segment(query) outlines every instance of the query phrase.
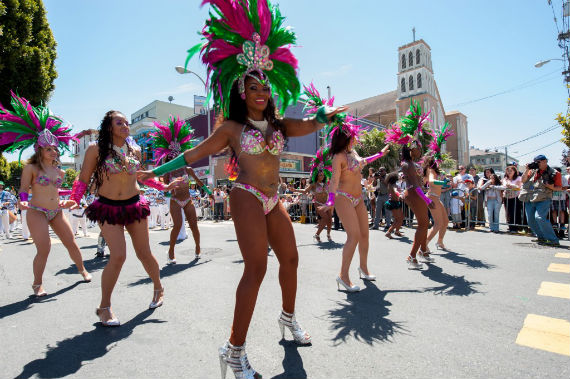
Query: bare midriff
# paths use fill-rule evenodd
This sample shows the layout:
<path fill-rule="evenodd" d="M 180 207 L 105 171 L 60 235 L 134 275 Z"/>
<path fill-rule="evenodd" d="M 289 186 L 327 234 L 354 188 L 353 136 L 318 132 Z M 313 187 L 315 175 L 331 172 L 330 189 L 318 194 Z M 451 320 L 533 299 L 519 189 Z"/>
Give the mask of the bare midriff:
<path fill-rule="evenodd" d="M 37 207 L 40 207 L 52 210 L 59 208 L 59 190 L 56 186 L 52 185 L 41 185 L 36 182 L 36 178 L 38 174 L 37 172 L 33 174 L 31 189 L 32 191 L 32 196 L 30 200 L 30 204 Z"/>
<path fill-rule="evenodd" d="M 98 195 L 114 200 L 124 200 L 129 199 L 141 193 L 137 181 L 136 174 L 129 174 L 125 172 L 121 172 L 116 174 L 103 175 L 103 182 L 98 190 Z"/>
<path fill-rule="evenodd" d="M 362 193 L 362 187 L 361 183 L 362 177 L 360 169 L 353 171 L 350 170 L 346 167 L 344 167 L 341 172 L 339 183 L 337 189 L 338 190 L 349 193 L 357 198 L 361 197 Z"/>
<path fill-rule="evenodd" d="M 316 201 L 322 204 L 326 203 L 326 202 L 328 199 L 328 192 L 324 191 L 326 192 L 313 192 L 313 196 L 315 200 Z"/>
<path fill-rule="evenodd" d="M 280 161 L 279 156 L 273 155 L 266 151 L 257 155 L 251 155 L 244 153 L 240 154 L 238 162 L 240 170 L 236 182 L 247 184 L 255 187 L 264 194 L 269 197 L 274 196 L 277 192 L 279 181 L 279 173 Z"/>
<path fill-rule="evenodd" d="M 191 186 L 187 183 L 179 187 L 174 188 L 171 192 L 172 198 L 183 201 L 190 198 L 189 190 Z M 180 177 L 182 177 L 186 174 L 183 168 L 170 173 L 168 176 L 169 183 Z"/>

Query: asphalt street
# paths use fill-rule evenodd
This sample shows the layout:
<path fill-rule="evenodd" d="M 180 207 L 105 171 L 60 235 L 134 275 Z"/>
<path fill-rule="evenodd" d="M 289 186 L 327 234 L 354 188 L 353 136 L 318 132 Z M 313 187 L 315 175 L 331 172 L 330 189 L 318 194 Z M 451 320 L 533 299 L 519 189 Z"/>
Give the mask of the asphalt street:
<path fill-rule="evenodd" d="M 357 279 L 358 252 L 351 267 L 352 280 L 364 290 L 352 294 L 337 290 L 336 281 L 345 233 L 333 230 L 333 242 L 314 242 L 314 225 L 294 224 L 300 259 L 296 317 L 312 336 L 312 346 L 295 346 L 289 333 L 283 341 L 276 321 L 281 308 L 277 258 L 271 253 L 248 336 L 247 349 L 252 366 L 266 378 L 506 378 L 570 378 L 570 288 L 570 253 L 568 240 L 559 248 L 542 247 L 531 242 L 531 237 L 481 232 L 447 232 L 446 243 L 450 251 L 434 253 L 435 262 L 422 271 L 408 270 L 405 261 L 414 231 L 404 227 L 405 238 L 387 240 L 381 231 L 371 231 L 369 268 L 379 279 L 372 283 Z M 93 275 L 93 282 L 84 284 L 60 242 L 54 237 L 43 283 L 50 296 L 39 299 L 32 297 L 32 261 L 36 251 L 30 240 L 0 240 L 0 378 L 219 378 L 220 372 L 217 350 L 229 336 L 233 312 L 235 291 L 243 266 L 232 223 L 199 222 L 204 258 L 194 261 L 194 245 L 191 238 L 177 244 L 178 264 L 165 267 L 168 231 L 150 230 L 151 246 L 160 263 L 165 293 L 165 305 L 153 311 L 147 309 L 152 296 L 152 286 L 128 241 L 128 257 L 113 295 L 113 310 L 123 324 L 117 328 L 102 328 L 94 312 L 100 300 L 100 276 L 106 260 L 94 257 L 98 229 L 89 229 L 89 237 L 77 237 L 86 266 Z"/>

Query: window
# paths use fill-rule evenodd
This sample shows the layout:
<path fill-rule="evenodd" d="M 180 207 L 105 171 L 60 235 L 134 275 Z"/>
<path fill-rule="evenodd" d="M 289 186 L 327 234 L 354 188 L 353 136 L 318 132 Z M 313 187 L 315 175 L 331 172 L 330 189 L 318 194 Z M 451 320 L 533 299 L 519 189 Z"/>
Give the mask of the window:
<path fill-rule="evenodd" d="M 416 51 L 416 64 L 419 64 L 420 62 L 420 51 L 418 48 Z"/>
<path fill-rule="evenodd" d="M 401 90 L 402 92 L 406 92 L 406 85 L 405 78 L 402 78 L 401 81 Z"/>
<path fill-rule="evenodd" d="M 422 82 L 421 73 L 418 73 L 417 76 L 417 89 L 422 88 Z"/>
<path fill-rule="evenodd" d="M 414 86 L 413 77 L 411 74 L 409 77 L 409 84 L 408 82 L 409 89 L 410 91 L 414 90 Z"/>
<path fill-rule="evenodd" d="M 409 66 L 411 67 L 413 64 L 413 54 L 411 51 L 409 54 Z"/>
<path fill-rule="evenodd" d="M 406 67 L 406 58 L 405 54 L 402 54 L 401 63 L 402 69 L 405 69 Z"/>

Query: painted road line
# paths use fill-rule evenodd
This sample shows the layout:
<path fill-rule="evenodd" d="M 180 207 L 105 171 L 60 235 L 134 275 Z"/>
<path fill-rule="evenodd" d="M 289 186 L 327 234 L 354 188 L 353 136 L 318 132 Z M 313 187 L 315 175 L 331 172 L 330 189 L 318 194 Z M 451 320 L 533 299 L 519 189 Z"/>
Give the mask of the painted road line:
<path fill-rule="evenodd" d="M 565 264 L 551 263 L 548 268 L 547 270 L 551 272 L 570 273 L 570 264 Z"/>
<path fill-rule="evenodd" d="M 557 258 L 563 258 L 570 259 L 570 253 L 556 253 L 555 256 Z"/>
<path fill-rule="evenodd" d="M 516 343 L 520 345 L 551 352 L 563 355 L 570 356 L 570 323 L 565 320 L 552 318 L 533 314 L 528 314 L 524 322 L 524 325 L 517 337 Z"/>
<path fill-rule="evenodd" d="M 539 289 L 537 293 L 538 295 L 570 299 L 570 284 L 557 283 L 551 282 L 542 282 Z"/>

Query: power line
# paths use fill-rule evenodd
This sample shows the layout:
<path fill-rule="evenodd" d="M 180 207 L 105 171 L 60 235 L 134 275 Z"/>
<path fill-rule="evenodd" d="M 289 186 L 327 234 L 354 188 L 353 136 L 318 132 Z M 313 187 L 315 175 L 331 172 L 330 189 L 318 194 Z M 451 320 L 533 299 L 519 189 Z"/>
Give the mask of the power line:
<path fill-rule="evenodd" d="M 560 70 L 558 69 L 548 73 L 526 82 L 524 82 L 516 86 L 511 88 L 494 94 L 479 98 L 464 102 L 460 103 L 453 104 L 449 106 L 450 108 L 455 107 L 462 106 L 470 104 L 491 98 L 512 92 L 551 80 L 556 78 L 551 78 L 543 80 L 539 80 L 558 72 L 559 74 Z"/>
<path fill-rule="evenodd" d="M 543 149 L 551 146 L 561 141 L 559 139 L 547 145 L 541 147 L 537 149 L 526 153 L 522 155 L 520 155 L 516 157 L 517 159 L 533 153 L 539 151 Z"/>
<path fill-rule="evenodd" d="M 494 147 L 492 150 L 501 149 L 515 145 L 529 140 L 540 136 L 555 130 L 561 127 L 558 123 L 554 125 L 549 127 L 535 134 L 515 142 L 508 144 Z"/>

